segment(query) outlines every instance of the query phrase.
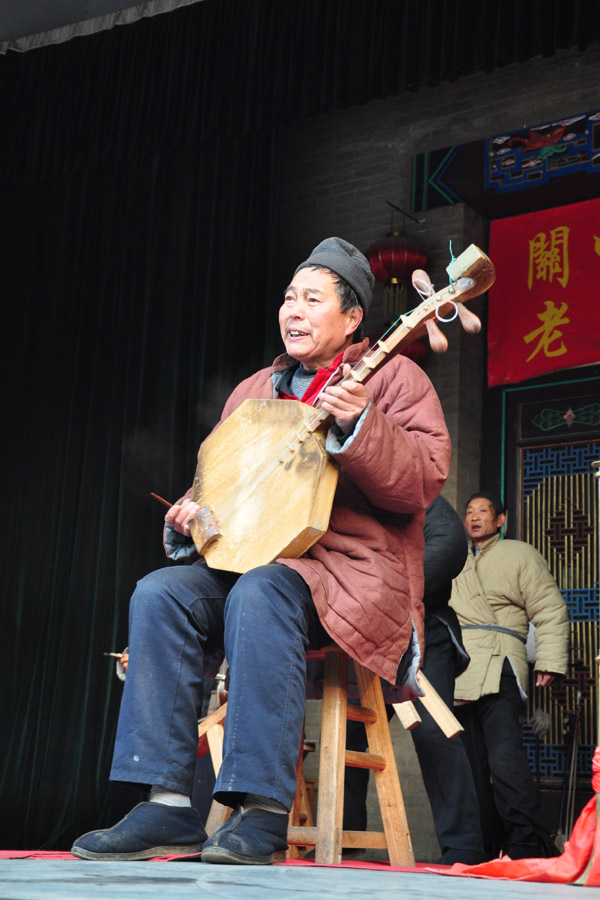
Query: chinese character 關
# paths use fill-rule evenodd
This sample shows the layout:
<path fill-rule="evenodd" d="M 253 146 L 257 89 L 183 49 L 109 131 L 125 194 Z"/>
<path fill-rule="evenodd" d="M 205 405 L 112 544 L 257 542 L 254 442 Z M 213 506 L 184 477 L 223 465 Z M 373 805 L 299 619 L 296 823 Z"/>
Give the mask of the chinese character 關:
<path fill-rule="evenodd" d="M 562 287 L 566 287 L 569 279 L 569 252 L 568 248 L 569 228 L 565 226 L 560 226 L 550 231 L 549 235 L 541 232 L 529 241 L 529 259 L 528 288 L 532 288 L 534 279 L 551 282 L 555 279 L 560 283 Z"/>

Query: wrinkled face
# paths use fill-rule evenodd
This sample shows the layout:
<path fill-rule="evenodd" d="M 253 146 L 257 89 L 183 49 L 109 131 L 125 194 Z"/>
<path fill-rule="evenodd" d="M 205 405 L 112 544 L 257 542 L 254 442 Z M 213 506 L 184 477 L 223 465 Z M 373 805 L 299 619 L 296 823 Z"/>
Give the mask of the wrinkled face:
<path fill-rule="evenodd" d="M 500 527 L 504 524 L 505 516 L 503 513 L 497 516 L 495 511 L 490 501 L 485 498 L 475 498 L 469 502 L 466 509 L 464 523 L 465 528 L 469 536 L 478 547 L 487 540 L 495 535 Z"/>
<path fill-rule="evenodd" d="M 334 277 L 328 272 L 304 267 L 297 272 L 285 293 L 284 301 L 279 311 L 279 321 L 281 334 L 287 353 L 300 362 L 305 369 L 312 370 L 329 365 L 338 354 L 352 342 L 352 336 L 362 319 L 362 309 L 356 308 L 343 313 Z"/>

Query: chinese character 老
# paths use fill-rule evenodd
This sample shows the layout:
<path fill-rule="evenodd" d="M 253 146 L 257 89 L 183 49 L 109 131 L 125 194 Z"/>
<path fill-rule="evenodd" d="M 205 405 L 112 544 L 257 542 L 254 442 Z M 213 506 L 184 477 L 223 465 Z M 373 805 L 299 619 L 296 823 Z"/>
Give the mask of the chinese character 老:
<path fill-rule="evenodd" d="M 571 321 L 565 314 L 568 309 L 567 303 L 563 302 L 559 308 L 551 301 L 543 301 L 546 309 L 543 313 L 537 313 L 537 318 L 542 322 L 541 326 L 524 336 L 523 340 L 528 344 L 538 338 L 538 342 L 535 348 L 526 361 L 528 362 L 542 350 L 547 357 L 552 357 L 562 355 L 568 351 L 562 339 L 559 346 L 552 349 L 550 345 L 563 337 L 563 333 L 559 330 L 560 326 L 567 324 Z"/>

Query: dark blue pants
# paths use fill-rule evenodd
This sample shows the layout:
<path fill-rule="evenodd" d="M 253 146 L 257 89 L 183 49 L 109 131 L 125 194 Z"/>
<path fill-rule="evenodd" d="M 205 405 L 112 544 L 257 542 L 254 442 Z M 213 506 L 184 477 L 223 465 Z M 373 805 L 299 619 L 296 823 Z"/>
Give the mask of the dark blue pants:
<path fill-rule="evenodd" d="M 462 851 L 483 856 L 483 846 L 477 795 L 465 747 L 460 738 L 448 739 L 418 699 L 415 704 L 422 721 L 411 733 L 432 812 L 436 833 L 444 862 L 450 863 L 459 859 Z M 432 617 L 426 621 L 425 652 L 422 667 L 424 673 L 450 709 L 453 709 L 454 690 L 455 653 L 448 629 L 439 619 Z M 365 801 L 368 770 L 346 769 L 346 795 L 344 827 L 364 829 L 366 825 L 366 812 Z M 349 730 L 359 732 L 358 725 L 362 728 L 364 747 L 364 727 L 358 723 L 348 722 Z M 348 745 L 356 749 L 363 749 L 354 744 L 351 736 Z M 364 779 L 364 787 L 360 787 L 360 779 Z"/>
<path fill-rule="evenodd" d="M 140 580 L 131 599 L 129 633 L 130 658 L 118 724 L 111 779 L 143 786 L 158 784 L 168 789 L 191 795 L 197 754 L 197 723 L 201 708 L 206 658 L 225 651 L 231 671 L 222 766 L 215 787 L 215 797 L 225 804 L 235 805 L 247 791 L 277 801 L 290 809 L 295 792 L 295 770 L 300 744 L 305 704 L 307 647 L 319 647 L 331 641 L 319 621 L 307 584 L 296 572 L 279 563 L 260 567 L 240 576 L 197 565 L 162 568 Z"/>

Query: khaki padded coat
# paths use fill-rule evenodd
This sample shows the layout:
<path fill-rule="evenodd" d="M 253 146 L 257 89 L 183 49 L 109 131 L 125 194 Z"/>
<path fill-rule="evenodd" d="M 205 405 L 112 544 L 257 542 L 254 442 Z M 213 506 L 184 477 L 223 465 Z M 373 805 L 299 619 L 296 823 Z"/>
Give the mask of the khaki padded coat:
<path fill-rule="evenodd" d="M 535 627 L 536 671 L 566 674 L 568 664 L 569 624 L 566 604 L 541 554 L 529 544 L 515 540 L 503 540 L 497 535 L 484 543 L 476 557 L 471 546 L 464 569 L 454 580 L 450 604 L 457 613 L 461 625 L 496 625 L 514 632 L 523 639 L 498 631 L 482 629 L 463 629 L 462 636 L 471 661 L 467 669 L 456 681 L 455 699 L 464 701 L 475 700 L 484 695 L 498 692 L 503 661 L 508 658 L 517 677 L 522 696 L 526 696 L 528 684 L 528 666 L 525 643 L 530 620 Z"/>

